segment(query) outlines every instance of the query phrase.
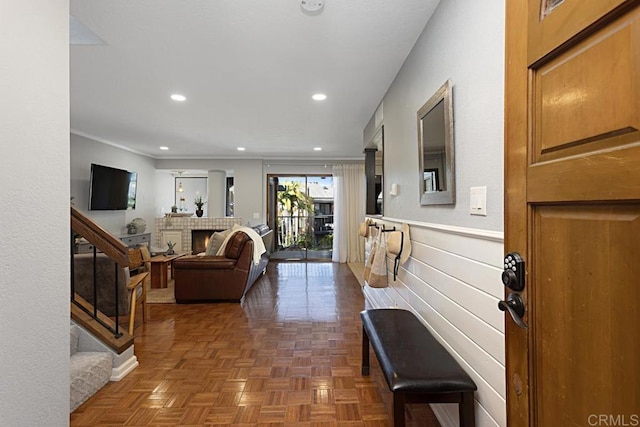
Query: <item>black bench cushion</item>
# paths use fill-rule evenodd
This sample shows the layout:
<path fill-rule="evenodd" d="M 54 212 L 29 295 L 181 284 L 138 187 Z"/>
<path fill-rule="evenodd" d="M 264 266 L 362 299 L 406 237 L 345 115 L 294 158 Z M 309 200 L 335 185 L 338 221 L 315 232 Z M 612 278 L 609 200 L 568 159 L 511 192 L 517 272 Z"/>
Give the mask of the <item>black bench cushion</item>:
<path fill-rule="evenodd" d="M 391 391 L 437 393 L 473 391 L 477 389 L 475 383 L 441 344 L 433 337 L 424 324 L 410 311 L 398 309 L 373 309 L 360 312 L 362 322 Z"/>

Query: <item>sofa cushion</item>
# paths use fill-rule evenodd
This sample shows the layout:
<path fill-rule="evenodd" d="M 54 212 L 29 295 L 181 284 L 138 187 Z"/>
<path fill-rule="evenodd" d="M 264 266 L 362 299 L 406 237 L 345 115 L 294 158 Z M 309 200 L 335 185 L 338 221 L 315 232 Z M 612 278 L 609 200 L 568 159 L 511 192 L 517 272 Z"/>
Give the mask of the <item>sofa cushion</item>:
<path fill-rule="evenodd" d="M 231 232 L 231 229 L 229 229 L 219 232 L 214 232 L 210 237 L 205 253 L 205 255 L 210 256 L 215 256 L 217 253 L 228 234 Z"/>
<path fill-rule="evenodd" d="M 225 257 L 232 259 L 238 259 L 244 247 L 245 242 L 250 239 L 248 235 L 242 231 L 238 231 L 229 239 L 226 245 L 225 252 Z"/>
<path fill-rule="evenodd" d="M 177 270 L 181 269 L 202 270 L 208 270 L 212 269 L 223 270 L 231 270 L 236 266 L 237 260 L 228 258 L 221 256 L 187 256 L 176 259 L 174 262 L 174 268 Z"/>
<path fill-rule="evenodd" d="M 269 231 L 269 227 L 265 224 L 261 224 L 252 227 L 261 237 Z"/>

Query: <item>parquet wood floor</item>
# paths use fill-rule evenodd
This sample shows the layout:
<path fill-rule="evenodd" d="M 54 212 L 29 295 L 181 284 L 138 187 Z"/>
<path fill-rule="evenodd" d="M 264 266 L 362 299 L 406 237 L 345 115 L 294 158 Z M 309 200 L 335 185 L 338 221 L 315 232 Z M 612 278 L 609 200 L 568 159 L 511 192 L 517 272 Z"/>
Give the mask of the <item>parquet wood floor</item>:
<path fill-rule="evenodd" d="M 359 283 L 345 264 L 327 263 L 283 263 L 271 262 L 265 275 L 255 285 L 242 305 L 230 303 L 177 305 L 173 304 L 148 304 L 148 321 L 135 329 L 135 349 L 140 365 L 121 381 L 110 383 L 70 415 L 70 426 L 187 426 L 218 425 L 241 426 L 355 426 L 392 426 L 392 398 L 373 355 L 371 377 L 361 377 L 361 326 L 359 313 L 365 306 Z M 407 405 L 407 426 L 439 426 L 428 405 Z"/>

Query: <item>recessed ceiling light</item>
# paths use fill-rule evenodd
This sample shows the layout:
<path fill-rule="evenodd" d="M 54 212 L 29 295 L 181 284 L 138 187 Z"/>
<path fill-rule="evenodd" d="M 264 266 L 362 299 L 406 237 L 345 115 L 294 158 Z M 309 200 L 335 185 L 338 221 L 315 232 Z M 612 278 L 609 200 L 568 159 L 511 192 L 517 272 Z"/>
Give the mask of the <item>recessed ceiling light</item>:
<path fill-rule="evenodd" d="M 170 96 L 172 100 L 180 102 L 182 102 L 186 100 L 186 98 L 184 95 L 178 94 L 173 94 Z"/>
<path fill-rule="evenodd" d="M 314 151 L 321 151 L 322 149 L 322 147 L 314 147 Z"/>
<path fill-rule="evenodd" d="M 312 99 L 317 101 L 321 101 L 326 99 L 328 97 L 324 94 L 320 93 L 315 93 L 317 94 L 312 95 Z"/>
<path fill-rule="evenodd" d="M 245 147 L 237 147 L 237 150 L 240 151 L 245 151 Z"/>
<path fill-rule="evenodd" d="M 159 149 L 164 151 L 169 150 L 169 147 L 165 146 L 160 146 Z"/>

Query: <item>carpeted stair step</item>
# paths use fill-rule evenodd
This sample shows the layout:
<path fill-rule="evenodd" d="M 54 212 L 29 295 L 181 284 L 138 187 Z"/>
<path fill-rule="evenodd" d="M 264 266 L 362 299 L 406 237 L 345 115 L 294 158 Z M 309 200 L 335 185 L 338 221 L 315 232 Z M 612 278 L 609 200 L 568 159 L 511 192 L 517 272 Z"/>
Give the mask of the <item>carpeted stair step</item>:
<path fill-rule="evenodd" d="M 112 373 L 113 361 L 111 354 L 104 352 L 88 352 L 78 351 L 80 329 L 75 325 L 71 325 L 70 360 L 70 412 L 72 412 L 83 403 L 109 382 Z"/>

